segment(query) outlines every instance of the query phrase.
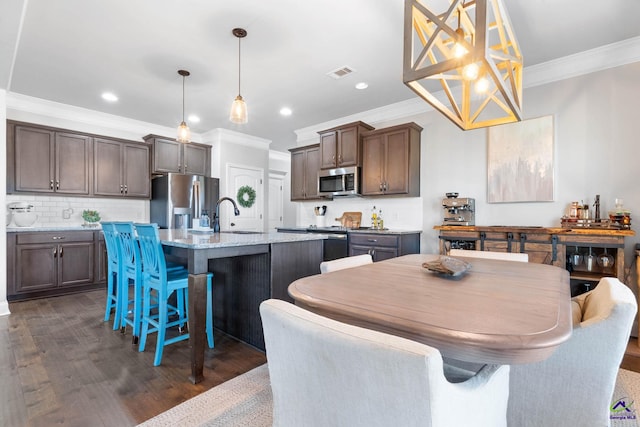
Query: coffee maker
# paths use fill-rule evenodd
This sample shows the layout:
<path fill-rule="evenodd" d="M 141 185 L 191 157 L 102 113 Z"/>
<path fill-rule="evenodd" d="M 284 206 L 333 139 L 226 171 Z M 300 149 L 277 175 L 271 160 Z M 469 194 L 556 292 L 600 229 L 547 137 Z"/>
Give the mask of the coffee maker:
<path fill-rule="evenodd" d="M 443 213 L 443 225 L 468 226 L 475 225 L 475 199 L 471 198 L 458 198 L 458 193 L 446 193 L 447 197 L 442 200 Z"/>

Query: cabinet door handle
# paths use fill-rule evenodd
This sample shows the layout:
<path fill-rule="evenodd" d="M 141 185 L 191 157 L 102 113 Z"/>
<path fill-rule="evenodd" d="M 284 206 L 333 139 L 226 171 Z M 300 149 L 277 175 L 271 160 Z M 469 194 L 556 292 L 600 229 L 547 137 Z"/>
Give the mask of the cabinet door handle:
<path fill-rule="evenodd" d="M 124 188 L 124 193 L 127 194 L 128 194 L 128 187 L 125 183 Z"/>
<path fill-rule="evenodd" d="M 188 169 L 188 166 L 185 162 L 184 169 L 185 173 L 186 173 Z"/>
<path fill-rule="evenodd" d="M 56 180 L 56 189 L 57 191 L 60 187 L 60 183 L 59 180 Z"/>
<path fill-rule="evenodd" d="M 56 240 L 64 240 L 65 238 L 65 236 L 55 236 L 51 239 Z"/>
<path fill-rule="evenodd" d="M 54 248 L 53 251 L 53 257 L 56 258 L 57 256 L 57 248 Z"/>
<path fill-rule="evenodd" d="M 377 239 L 367 239 L 368 242 L 376 243 L 377 241 Z"/>
<path fill-rule="evenodd" d="M 122 195 L 123 191 L 123 186 L 124 185 L 120 184 L 120 192 Z"/>
<path fill-rule="evenodd" d="M 372 256 L 373 258 L 375 254 L 375 249 L 370 249 L 369 251 L 368 249 L 368 254 Z"/>
<path fill-rule="evenodd" d="M 383 185 L 384 192 L 385 191 L 387 191 L 387 182 L 385 181 Z"/>
<path fill-rule="evenodd" d="M 182 172 L 182 165 L 178 164 L 177 166 L 178 172 Z"/>
<path fill-rule="evenodd" d="M 54 180 L 52 180 L 54 179 L 50 180 L 50 189 L 54 189 Z"/>
<path fill-rule="evenodd" d="M 342 162 L 342 158 L 340 154 L 338 157 L 338 164 L 342 164 L 343 160 Z"/>
<path fill-rule="evenodd" d="M 63 247 L 60 247 L 59 250 L 59 256 L 60 258 L 63 257 Z"/>
<path fill-rule="evenodd" d="M 383 185 L 382 181 L 379 185 L 379 190 L 382 191 L 383 189 Z"/>

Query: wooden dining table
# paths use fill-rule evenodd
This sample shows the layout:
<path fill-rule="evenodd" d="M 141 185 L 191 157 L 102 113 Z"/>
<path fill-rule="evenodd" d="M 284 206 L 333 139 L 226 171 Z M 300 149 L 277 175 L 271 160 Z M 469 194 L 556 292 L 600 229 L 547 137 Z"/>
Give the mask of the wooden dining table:
<path fill-rule="evenodd" d="M 550 356 L 558 346 L 570 338 L 572 329 L 569 276 L 568 271 L 555 266 L 532 263 L 472 258 L 459 258 L 471 264 L 471 268 L 464 274 L 455 278 L 435 273 L 423 267 L 424 262 L 437 260 L 440 255 L 414 254 L 353 268 L 298 279 L 289 286 L 288 290 L 296 305 L 338 321 L 403 337 L 435 347 L 446 357 L 469 362 L 496 364 L 520 364 L 540 361 Z"/>

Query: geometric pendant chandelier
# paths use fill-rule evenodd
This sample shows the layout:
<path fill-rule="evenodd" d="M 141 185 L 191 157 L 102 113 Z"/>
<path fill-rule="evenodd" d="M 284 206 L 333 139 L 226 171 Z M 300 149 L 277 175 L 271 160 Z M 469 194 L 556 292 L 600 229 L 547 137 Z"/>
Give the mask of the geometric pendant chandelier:
<path fill-rule="evenodd" d="M 522 119 L 522 74 L 523 62 L 522 55 L 502 0 L 405 0 L 403 81 L 406 85 L 463 130 L 475 129 L 518 121 Z"/>

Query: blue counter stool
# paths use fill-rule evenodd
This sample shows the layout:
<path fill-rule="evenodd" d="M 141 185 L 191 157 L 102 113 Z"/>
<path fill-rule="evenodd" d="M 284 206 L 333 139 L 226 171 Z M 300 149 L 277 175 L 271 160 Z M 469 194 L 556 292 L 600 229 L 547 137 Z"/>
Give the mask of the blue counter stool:
<path fill-rule="evenodd" d="M 138 338 L 140 334 L 141 309 L 142 301 L 142 260 L 133 222 L 114 222 L 113 224 L 115 229 L 121 257 L 122 280 L 119 280 L 119 286 L 120 322 L 121 332 L 125 333 L 127 324 L 132 327 L 134 344 L 138 343 Z M 129 287 L 133 286 L 133 294 L 129 296 Z"/>
<path fill-rule="evenodd" d="M 103 232 L 107 251 L 107 292 L 106 305 L 104 319 L 105 323 L 109 320 L 112 309 L 114 312 L 114 320 L 113 329 L 116 330 L 120 327 L 120 306 L 118 298 L 118 280 L 122 274 L 119 270 L 121 264 L 119 263 L 120 255 L 115 228 L 113 222 L 101 222 Z"/>
<path fill-rule="evenodd" d="M 187 304 L 188 296 L 188 272 L 184 270 L 167 272 L 166 263 L 156 224 L 135 224 L 144 266 L 143 273 L 143 290 L 142 325 L 139 344 L 139 352 L 145 350 L 147 336 L 154 332 L 158 332 L 154 362 L 154 366 L 160 365 L 162 357 L 164 346 L 190 338 L 188 333 L 166 339 L 166 330 L 175 326 L 183 326 L 188 320 Z M 207 295 L 206 326 L 207 340 L 210 348 L 214 348 L 213 325 L 212 292 L 212 273 L 207 274 Z M 152 312 L 151 291 L 157 291 L 157 313 Z M 174 291 L 176 295 L 176 306 L 171 306 L 168 301 Z"/>

